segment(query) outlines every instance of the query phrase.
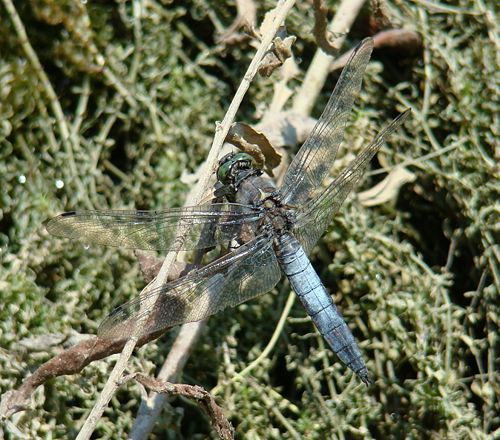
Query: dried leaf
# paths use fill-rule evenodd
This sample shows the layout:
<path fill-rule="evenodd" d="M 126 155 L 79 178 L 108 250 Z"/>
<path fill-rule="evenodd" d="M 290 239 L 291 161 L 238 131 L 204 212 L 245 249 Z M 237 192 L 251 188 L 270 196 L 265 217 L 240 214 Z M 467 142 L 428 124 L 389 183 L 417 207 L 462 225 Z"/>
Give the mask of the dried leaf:
<path fill-rule="evenodd" d="M 281 67 L 288 58 L 292 57 L 292 46 L 296 40 L 296 36 L 288 36 L 283 38 L 278 35 L 273 40 L 271 49 L 267 52 L 262 61 L 258 71 L 261 76 L 269 77 L 278 67 Z"/>
<path fill-rule="evenodd" d="M 140 269 L 144 280 L 147 284 L 156 277 L 163 263 L 164 259 L 152 253 L 140 250 L 135 250 L 134 253 L 139 263 Z M 175 261 L 169 273 L 168 280 L 171 281 L 180 277 L 183 271 L 190 269 L 190 265 L 186 265 L 186 263 Z"/>
<path fill-rule="evenodd" d="M 263 133 L 253 128 L 248 124 L 237 122 L 232 125 L 226 138 L 226 141 L 234 145 L 243 151 L 253 156 L 257 163 L 257 166 L 264 168 L 269 175 L 273 177 L 273 169 L 277 167 L 281 161 L 282 155 L 276 151 L 267 138 Z"/>

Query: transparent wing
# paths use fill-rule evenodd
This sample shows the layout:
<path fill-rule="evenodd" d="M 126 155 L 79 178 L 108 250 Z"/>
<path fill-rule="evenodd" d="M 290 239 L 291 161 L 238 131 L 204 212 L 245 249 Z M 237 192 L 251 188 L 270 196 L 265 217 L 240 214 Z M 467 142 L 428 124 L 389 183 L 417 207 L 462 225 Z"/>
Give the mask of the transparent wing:
<path fill-rule="evenodd" d="M 228 307 L 233 307 L 273 288 L 282 276 L 272 246 L 272 236 L 262 235 L 252 241 L 243 245 L 233 252 L 179 279 L 154 290 L 144 291 L 137 297 L 114 310 L 103 322 L 98 331 L 100 338 L 121 339 L 134 333 L 136 323 L 147 315 L 144 327 L 139 334 L 142 337 L 182 323 L 200 320 L 217 313 Z"/>
<path fill-rule="evenodd" d="M 311 250 L 330 223 L 334 214 L 338 211 L 343 202 L 364 173 L 367 166 L 372 158 L 380 148 L 386 138 L 402 124 L 410 113 L 410 109 L 407 109 L 396 118 L 384 129 L 379 133 L 369 145 L 365 147 L 359 155 L 352 161 L 320 196 L 312 200 L 298 211 L 297 220 L 293 233 L 303 246 L 308 253 Z"/>
<path fill-rule="evenodd" d="M 292 205 L 300 205 L 315 197 L 321 190 L 321 184 L 328 175 L 335 158 L 339 146 L 343 139 L 345 126 L 355 98 L 358 94 L 361 87 L 362 77 L 371 55 L 374 41 L 370 38 L 366 38 L 357 46 L 343 70 L 332 94 L 320 118 L 307 139 L 293 160 L 285 176 L 281 192 L 285 203 Z"/>
<path fill-rule="evenodd" d="M 185 250 L 209 248 L 219 243 L 228 241 L 235 237 L 241 225 L 248 225 L 254 229 L 261 216 L 258 210 L 246 205 L 224 203 L 217 203 L 190 207 L 157 211 L 77 211 L 67 212 L 49 220 L 46 225 L 48 232 L 54 236 L 75 239 L 90 245 L 100 245 L 149 250 Z M 181 240 L 175 240 L 180 236 Z"/>

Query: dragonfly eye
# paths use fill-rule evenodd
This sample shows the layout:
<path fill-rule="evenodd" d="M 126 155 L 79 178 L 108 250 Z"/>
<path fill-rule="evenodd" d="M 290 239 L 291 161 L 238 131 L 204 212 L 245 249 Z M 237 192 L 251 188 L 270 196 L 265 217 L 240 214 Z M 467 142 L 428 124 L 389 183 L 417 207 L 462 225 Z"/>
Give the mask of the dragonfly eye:
<path fill-rule="evenodd" d="M 251 169 L 253 166 L 253 160 L 252 156 L 246 153 L 230 153 L 223 157 L 219 162 L 219 166 L 217 172 L 217 177 L 218 181 L 225 185 L 228 184 L 234 183 L 238 171 L 247 169 Z"/>

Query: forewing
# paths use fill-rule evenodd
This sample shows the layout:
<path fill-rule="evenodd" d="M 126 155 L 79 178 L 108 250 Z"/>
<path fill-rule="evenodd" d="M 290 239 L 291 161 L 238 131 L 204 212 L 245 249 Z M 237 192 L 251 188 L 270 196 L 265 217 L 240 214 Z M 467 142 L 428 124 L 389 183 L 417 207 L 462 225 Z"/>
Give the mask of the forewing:
<path fill-rule="evenodd" d="M 89 245 L 100 245 L 148 250 L 187 250 L 208 248 L 230 240 L 235 237 L 243 224 L 255 228 L 260 217 L 260 213 L 251 207 L 243 205 L 226 203 L 217 203 L 197 206 L 159 211 L 75 211 L 64 213 L 48 221 L 46 228 L 53 236 L 75 239 Z"/>
<path fill-rule="evenodd" d="M 343 70 L 325 109 L 313 130 L 293 160 L 285 176 L 281 192 L 285 203 L 299 206 L 320 194 L 322 182 L 328 175 L 335 159 L 338 148 L 343 139 L 346 122 L 352 107 L 354 99 L 358 94 L 361 87 L 362 78 L 373 48 L 373 41 L 370 37 L 362 41 L 354 51 Z"/>
<path fill-rule="evenodd" d="M 233 252 L 175 281 L 156 289 L 143 291 L 139 296 L 115 309 L 102 323 L 97 334 L 101 337 L 112 339 L 121 339 L 134 333 L 136 324 L 144 319 L 145 323 L 139 336 L 145 336 L 185 322 L 197 321 L 219 312 L 228 307 L 233 307 L 273 288 L 282 276 L 272 246 L 272 237 L 262 235 L 252 241 L 243 245 Z"/>
<path fill-rule="evenodd" d="M 293 232 L 296 237 L 301 243 L 307 252 L 311 250 L 317 241 L 331 222 L 333 215 L 337 212 L 344 201 L 353 188 L 363 175 L 370 161 L 379 149 L 387 137 L 399 127 L 403 123 L 410 113 L 410 109 L 407 109 L 396 118 L 384 129 L 379 133 L 369 145 L 365 147 L 359 155 L 352 161 L 320 196 L 312 200 L 299 210 L 296 224 Z"/>

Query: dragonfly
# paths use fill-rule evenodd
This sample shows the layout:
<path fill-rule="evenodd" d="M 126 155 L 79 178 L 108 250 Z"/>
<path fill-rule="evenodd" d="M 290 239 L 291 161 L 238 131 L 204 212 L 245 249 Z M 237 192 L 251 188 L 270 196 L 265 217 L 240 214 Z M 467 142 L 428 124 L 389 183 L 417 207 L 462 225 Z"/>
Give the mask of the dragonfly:
<path fill-rule="evenodd" d="M 367 385 L 371 383 L 371 378 L 355 338 L 312 265 L 308 256 L 349 194 L 362 177 L 371 160 L 389 135 L 404 122 L 411 109 L 406 109 L 384 129 L 332 180 L 330 174 L 354 100 L 360 90 L 363 75 L 373 49 L 373 40 L 367 37 L 354 50 L 343 70 L 324 110 L 312 131 L 292 161 L 285 174 L 282 185 L 278 188 L 255 166 L 251 156 L 245 153 L 231 153 L 220 160 L 217 171 L 216 202 L 187 207 L 152 211 L 73 211 L 63 213 L 47 222 L 47 230 L 54 236 L 78 240 L 90 245 L 119 246 L 132 249 L 178 251 L 212 249 L 217 245 L 228 246 L 226 253 L 174 280 L 152 289 L 146 289 L 136 297 L 112 311 L 98 328 L 98 337 L 117 339 L 126 338 L 137 332 L 140 337 L 163 331 L 179 324 L 201 320 L 230 307 L 234 307 L 271 290 L 285 274 L 315 326 L 341 361 Z"/>

